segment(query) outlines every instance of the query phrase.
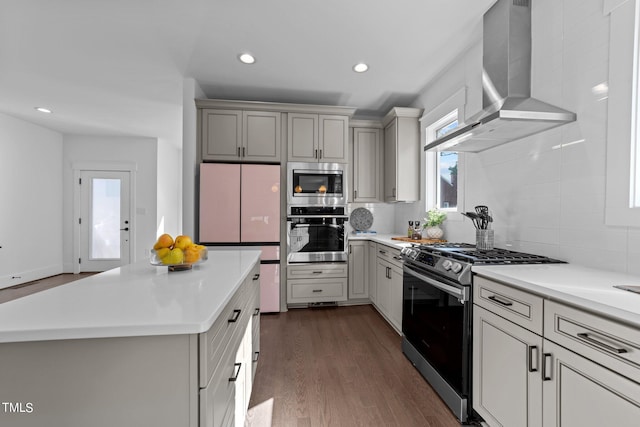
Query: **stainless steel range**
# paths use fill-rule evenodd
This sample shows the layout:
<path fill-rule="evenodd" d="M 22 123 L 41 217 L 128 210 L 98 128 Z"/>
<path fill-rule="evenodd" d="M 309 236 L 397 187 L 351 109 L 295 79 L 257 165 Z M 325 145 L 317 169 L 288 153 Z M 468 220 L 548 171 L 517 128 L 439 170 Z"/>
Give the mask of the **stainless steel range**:
<path fill-rule="evenodd" d="M 563 262 L 546 257 L 501 249 L 479 250 L 473 245 L 462 243 L 444 243 L 403 248 L 401 255 L 404 261 L 403 292 L 402 349 L 405 354 L 438 393 L 462 423 L 474 417 L 471 401 L 472 297 L 473 287 L 472 265 L 479 265 L 555 263 Z"/>

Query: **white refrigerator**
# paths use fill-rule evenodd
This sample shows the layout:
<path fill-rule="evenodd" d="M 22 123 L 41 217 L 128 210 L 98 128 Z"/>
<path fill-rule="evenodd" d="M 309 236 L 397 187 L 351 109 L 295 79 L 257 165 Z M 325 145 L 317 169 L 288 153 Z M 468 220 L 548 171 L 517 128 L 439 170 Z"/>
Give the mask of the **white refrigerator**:
<path fill-rule="evenodd" d="M 262 249 L 260 276 L 261 288 L 261 313 L 280 312 L 280 165 L 202 163 L 200 169 L 199 243 L 206 245 L 258 247 Z"/>

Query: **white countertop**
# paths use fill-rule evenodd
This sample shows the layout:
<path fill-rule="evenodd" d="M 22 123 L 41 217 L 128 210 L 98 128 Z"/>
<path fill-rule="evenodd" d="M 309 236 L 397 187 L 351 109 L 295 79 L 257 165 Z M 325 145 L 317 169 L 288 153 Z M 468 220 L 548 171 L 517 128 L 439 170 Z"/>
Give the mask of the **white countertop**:
<path fill-rule="evenodd" d="M 472 271 L 481 276 L 499 281 L 543 296 L 547 298 L 572 305 L 640 327 L 640 294 L 614 288 L 613 285 L 633 285 L 640 286 L 640 277 L 568 264 L 537 264 L 535 265 L 513 265 L 473 266 Z"/>
<path fill-rule="evenodd" d="M 392 237 L 402 237 L 398 234 L 355 234 L 351 233 L 353 234 L 349 234 L 348 239 L 353 241 L 364 240 L 374 241 L 380 243 L 390 246 L 396 246 L 399 248 L 406 247 L 412 245 L 412 243 L 396 240 L 392 240 Z"/>
<path fill-rule="evenodd" d="M 152 266 L 145 260 L 21 298 L 0 304 L 0 342 L 8 342 L 179 334 L 194 334 L 207 331 L 244 280 L 260 257 L 260 250 L 210 250 L 208 260 L 186 271 L 168 272 L 168 268 Z"/>

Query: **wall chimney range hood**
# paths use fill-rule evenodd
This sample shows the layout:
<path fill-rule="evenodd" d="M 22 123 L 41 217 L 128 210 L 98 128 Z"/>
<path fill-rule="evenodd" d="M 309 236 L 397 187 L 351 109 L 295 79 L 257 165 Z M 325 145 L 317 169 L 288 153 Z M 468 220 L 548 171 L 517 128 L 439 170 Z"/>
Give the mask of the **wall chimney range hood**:
<path fill-rule="evenodd" d="M 445 151 L 480 152 L 502 144 L 529 136 L 576 120 L 575 114 L 531 97 L 531 8 L 529 0 L 498 0 L 486 13 L 483 18 L 483 72 L 482 76 L 483 96 L 482 111 L 469 119 L 468 124 L 424 146 L 424 151 Z"/>

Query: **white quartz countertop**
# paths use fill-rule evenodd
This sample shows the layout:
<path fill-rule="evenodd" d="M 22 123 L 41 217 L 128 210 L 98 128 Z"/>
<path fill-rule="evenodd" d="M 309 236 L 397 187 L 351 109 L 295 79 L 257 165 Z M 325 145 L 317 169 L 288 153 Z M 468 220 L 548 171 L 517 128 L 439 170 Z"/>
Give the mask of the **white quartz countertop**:
<path fill-rule="evenodd" d="M 395 246 L 399 248 L 406 247 L 412 245 L 412 243 L 397 240 L 393 240 L 392 237 L 401 237 L 400 234 L 349 234 L 348 239 L 353 241 L 364 240 L 368 241 L 372 241 L 390 246 Z"/>
<path fill-rule="evenodd" d="M 640 277 L 568 264 L 538 264 L 534 265 L 513 265 L 473 266 L 472 271 L 481 276 L 503 282 L 512 286 L 535 293 L 547 298 L 572 305 L 640 327 L 640 295 L 613 287 L 613 285 L 631 285 L 640 286 Z"/>
<path fill-rule="evenodd" d="M 145 260 L 21 298 L 0 304 L 0 342 L 8 342 L 179 334 L 194 334 L 207 331 L 260 258 L 260 250 L 210 250 L 208 260 L 186 271 L 169 272 L 167 267 L 152 266 Z"/>

